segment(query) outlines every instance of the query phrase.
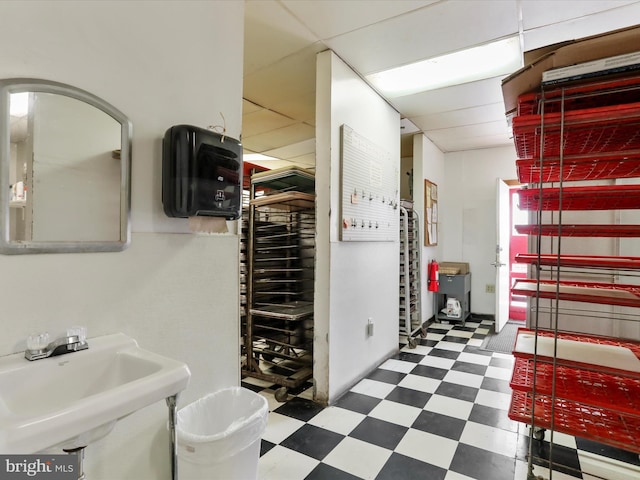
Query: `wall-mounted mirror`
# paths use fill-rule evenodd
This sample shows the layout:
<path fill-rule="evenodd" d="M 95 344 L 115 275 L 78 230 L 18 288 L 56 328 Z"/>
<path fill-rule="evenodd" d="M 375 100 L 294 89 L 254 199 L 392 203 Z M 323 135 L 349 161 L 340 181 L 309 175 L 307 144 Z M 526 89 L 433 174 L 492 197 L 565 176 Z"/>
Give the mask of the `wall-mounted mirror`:
<path fill-rule="evenodd" d="M 32 79 L 9 79 L 0 81 L 0 254 L 72 252 L 98 252 L 123 250 L 130 242 L 130 164 L 132 126 L 127 117 L 109 104 L 89 93 L 71 86 L 49 81 Z"/>

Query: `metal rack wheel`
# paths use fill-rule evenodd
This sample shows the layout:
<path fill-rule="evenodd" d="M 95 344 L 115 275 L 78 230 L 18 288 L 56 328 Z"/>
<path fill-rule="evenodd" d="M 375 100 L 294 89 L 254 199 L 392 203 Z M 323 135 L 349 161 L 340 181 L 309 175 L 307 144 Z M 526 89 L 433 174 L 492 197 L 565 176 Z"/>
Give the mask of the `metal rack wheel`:
<path fill-rule="evenodd" d="M 539 476 L 532 473 L 528 473 L 527 478 L 527 480 L 544 480 L 546 479 L 542 476 Z"/>
<path fill-rule="evenodd" d="M 412 349 L 416 348 L 417 343 L 415 338 L 409 337 L 408 340 L 408 346 L 411 350 Z"/>
<path fill-rule="evenodd" d="M 288 391 L 287 387 L 282 387 L 276 390 L 274 395 L 276 400 L 281 403 L 286 401 L 288 397 Z"/>
<path fill-rule="evenodd" d="M 421 338 L 426 338 L 427 334 L 427 332 L 426 328 L 422 327 L 420 329 L 420 334 Z"/>
<path fill-rule="evenodd" d="M 536 440 L 543 441 L 545 437 L 545 432 L 547 431 L 543 428 L 539 427 L 535 427 L 534 430 L 534 437 Z"/>

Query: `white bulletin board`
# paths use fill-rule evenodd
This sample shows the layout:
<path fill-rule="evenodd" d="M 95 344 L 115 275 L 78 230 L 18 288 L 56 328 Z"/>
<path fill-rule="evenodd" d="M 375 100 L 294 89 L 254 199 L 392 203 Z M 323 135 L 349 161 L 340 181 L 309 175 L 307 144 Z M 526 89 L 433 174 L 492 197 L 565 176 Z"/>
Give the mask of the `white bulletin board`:
<path fill-rule="evenodd" d="M 362 136 L 346 125 L 341 125 L 341 235 L 341 241 L 393 241 L 398 239 L 399 231 L 399 159 L 392 158 L 390 153 Z"/>

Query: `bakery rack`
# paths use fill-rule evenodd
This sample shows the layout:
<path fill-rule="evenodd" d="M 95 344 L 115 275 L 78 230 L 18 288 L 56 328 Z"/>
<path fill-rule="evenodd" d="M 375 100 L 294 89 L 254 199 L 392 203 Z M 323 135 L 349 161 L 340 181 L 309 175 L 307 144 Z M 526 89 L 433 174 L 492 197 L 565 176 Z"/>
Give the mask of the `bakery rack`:
<path fill-rule="evenodd" d="M 536 188 L 526 188 L 519 190 L 519 209 L 524 210 L 535 210 L 552 211 L 563 210 L 599 210 L 640 209 L 640 192 L 636 185 L 594 185 L 596 186 L 556 187 L 550 187 L 542 189 Z"/>
<path fill-rule="evenodd" d="M 577 155 L 569 156 L 544 158 L 544 169 L 541 168 L 541 163 L 538 159 L 530 158 L 525 158 L 515 161 L 519 180 L 522 184 L 557 182 L 561 181 L 600 180 L 626 178 L 632 178 L 640 176 L 640 151 L 626 151 L 622 152 L 605 153 L 598 155 L 596 159 L 591 155 Z"/>
<path fill-rule="evenodd" d="M 543 104 L 545 113 L 556 113 L 562 110 L 581 110 L 600 107 L 604 105 L 613 105 L 633 103 L 640 101 L 639 89 L 640 85 L 640 75 L 634 75 L 621 78 L 602 79 L 586 83 L 578 83 L 561 88 L 547 90 L 543 92 L 534 92 L 522 94 L 518 99 L 517 115 L 522 116 L 540 114 Z"/>
<path fill-rule="evenodd" d="M 633 285 L 617 284 L 604 282 L 524 279 L 515 280 L 512 290 L 513 294 L 522 296 L 561 300 L 633 307 L 640 307 L 640 285 Z"/>
<path fill-rule="evenodd" d="M 551 237 L 555 236 L 574 237 L 604 237 L 627 238 L 640 237 L 640 225 L 620 224 L 539 224 L 528 225 L 515 225 L 515 229 L 518 233 L 527 235 Z"/>
<path fill-rule="evenodd" d="M 422 324 L 421 313 L 420 254 L 421 248 L 419 230 L 420 223 L 418 215 L 413 209 L 413 201 L 402 200 L 400 208 L 400 281 L 399 323 L 399 336 L 406 338 L 409 348 L 415 348 L 417 344 L 415 339 L 415 335 L 426 336 L 426 330 Z"/>
<path fill-rule="evenodd" d="M 574 303 L 610 305 L 612 310 L 640 307 L 640 257 L 573 254 L 562 241 L 564 237 L 587 237 L 620 238 L 640 237 L 640 225 L 613 223 L 580 224 L 565 220 L 564 212 L 579 211 L 640 209 L 640 184 L 617 184 L 616 179 L 640 178 L 640 76 L 613 77 L 549 86 L 543 84 L 539 92 L 521 95 L 512 125 L 518 159 L 516 163 L 519 181 L 529 185 L 519 192 L 520 207 L 531 211 L 536 222 L 515 227 L 518 232 L 532 236 L 533 253 L 517 256 L 516 261 L 530 266 L 530 278 L 515 281 L 512 293 L 530 297 L 530 330 L 520 331 L 514 349 L 515 365 L 511 381 L 512 399 L 509 411 L 510 419 L 531 425 L 531 435 L 542 441 L 546 429 L 585 438 L 640 454 L 640 370 L 633 367 L 640 357 L 640 343 L 630 340 L 564 331 L 559 328 L 559 313 L 574 310 L 572 328 L 581 329 L 580 315 L 589 316 Z M 612 365 L 599 361 L 602 351 L 628 352 L 621 363 Z M 601 321 L 638 321 L 637 313 L 618 316 L 602 311 L 595 316 Z M 541 328 L 539 321 L 541 301 L 548 302 L 549 328 Z M 530 450 L 528 479 L 534 478 Z M 527 336 L 531 344 L 520 342 Z"/>
<path fill-rule="evenodd" d="M 528 254 L 516 254 L 515 258 L 518 263 L 547 266 L 598 268 L 636 271 L 640 271 L 640 257 L 628 256 L 579 255 Z"/>
<path fill-rule="evenodd" d="M 551 351 L 533 353 L 524 349 L 518 350 L 518 341 L 516 341 L 515 362 L 510 385 L 514 391 L 509 414 L 511 419 L 527 423 L 531 422 L 531 406 L 535 403 L 535 425 L 539 428 L 551 428 L 629 451 L 640 453 L 640 417 L 638 413 L 640 409 L 640 343 L 612 338 L 539 330 L 536 334 L 541 338 L 571 342 L 578 346 L 591 345 L 608 348 L 617 347 L 623 348 L 637 359 L 635 364 L 631 363 L 633 370 L 626 370 L 628 362 L 604 362 L 597 364 L 563 358 L 554 358 Z M 533 331 L 520 329 L 517 335 L 534 335 Z"/>
<path fill-rule="evenodd" d="M 249 210 L 251 179 L 252 175 L 259 172 L 267 170 L 266 168 L 245 161 L 243 164 L 243 172 L 242 181 L 243 185 L 242 196 L 242 209 L 240 221 L 240 229 L 239 233 L 240 239 L 240 311 L 241 336 L 242 342 L 241 348 L 244 348 L 244 343 L 246 323 L 246 303 L 247 281 L 247 241 L 249 226 Z"/>
<path fill-rule="evenodd" d="M 517 116 L 513 118 L 513 130 L 518 158 L 535 158 L 558 155 L 562 145 L 563 155 L 575 155 L 617 152 L 640 148 L 640 103 L 636 103 L 611 106 L 574 111 L 553 113 L 544 116 L 544 129 L 542 129 L 543 115 L 528 115 L 521 117 Z"/>
<path fill-rule="evenodd" d="M 295 167 L 257 173 L 251 176 L 247 237 L 247 281 L 245 326 L 244 330 L 242 375 L 261 379 L 280 385 L 275 394 L 277 401 L 285 401 L 290 390 L 300 386 L 312 377 L 313 353 L 313 323 L 314 307 L 313 302 L 315 251 L 315 187 L 313 173 Z"/>

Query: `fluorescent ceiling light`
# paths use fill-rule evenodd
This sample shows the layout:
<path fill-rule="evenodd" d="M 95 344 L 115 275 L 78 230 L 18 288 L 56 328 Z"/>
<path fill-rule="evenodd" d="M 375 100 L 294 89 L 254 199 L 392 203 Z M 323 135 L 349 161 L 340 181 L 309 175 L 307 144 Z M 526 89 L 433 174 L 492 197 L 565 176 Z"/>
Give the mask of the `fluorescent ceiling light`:
<path fill-rule="evenodd" d="M 262 154 L 256 153 L 249 153 L 243 155 L 243 160 L 246 161 L 250 162 L 259 161 L 280 160 L 280 159 Z"/>
<path fill-rule="evenodd" d="M 10 95 L 10 115 L 18 117 L 26 116 L 28 114 L 29 100 L 29 92 L 24 92 L 22 93 L 15 93 Z"/>
<path fill-rule="evenodd" d="M 369 75 L 365 77 L 379 92 L 389 98 L 404 96 L 421 92 L 509 74 L 522 67 L 522 55 L 518 35 L 509 38 L 445 55 Z"/>

